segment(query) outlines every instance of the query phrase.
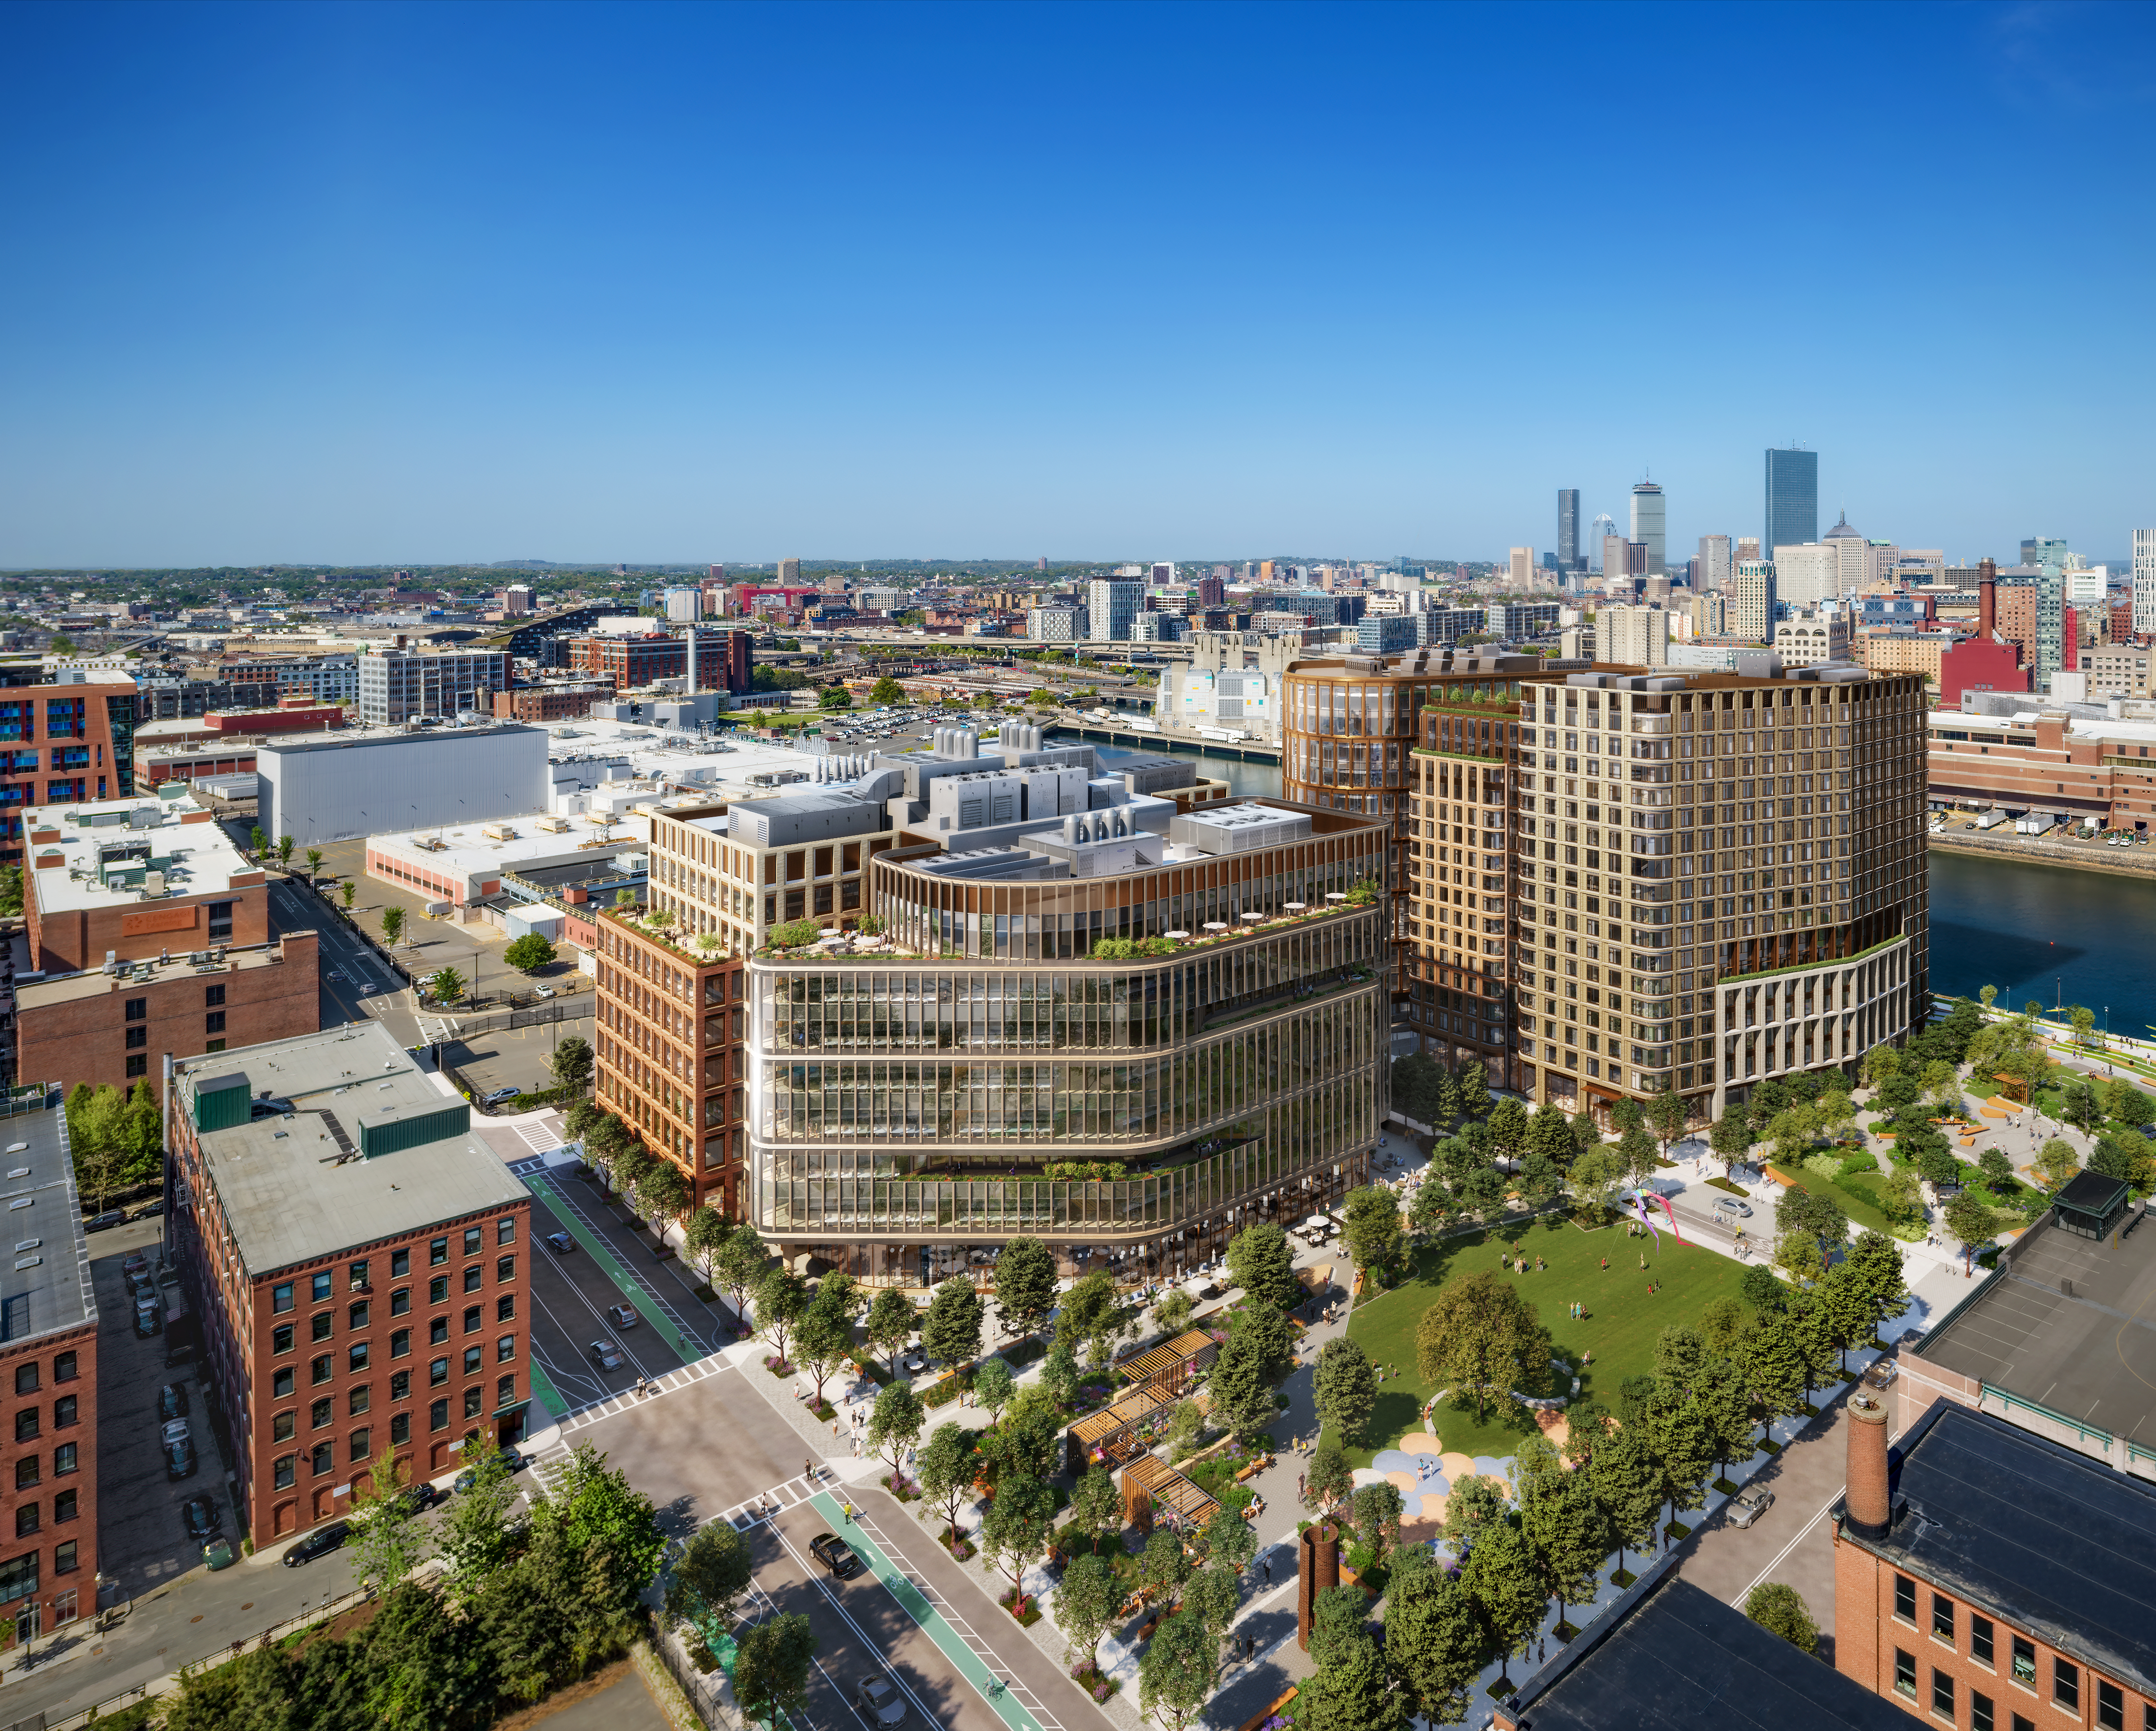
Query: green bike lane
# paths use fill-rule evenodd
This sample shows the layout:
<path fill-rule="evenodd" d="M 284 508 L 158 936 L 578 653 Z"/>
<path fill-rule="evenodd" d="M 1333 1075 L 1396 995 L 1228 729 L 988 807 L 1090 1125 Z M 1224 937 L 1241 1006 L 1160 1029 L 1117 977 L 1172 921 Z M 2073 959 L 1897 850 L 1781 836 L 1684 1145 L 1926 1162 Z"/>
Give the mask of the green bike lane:
<path fill-rule="evenodd" d="M 601 1231 L 583 1199 L 545 1172 L 526 1172 L 521 1179 L 562 1230 L 567 1230 L 623 1297 L 634 1307 L 643 1322 L 670 1347 L 684 1365 L 708 1356 L 715 1348 L 691 1335 L 675 1303 L 654 1283 L 639 1276 L 624 1260 L 609 1238 Z M 694 1305 L 696 1302 L 684 1292 L 680 1296 L 682 1302 Z"/>

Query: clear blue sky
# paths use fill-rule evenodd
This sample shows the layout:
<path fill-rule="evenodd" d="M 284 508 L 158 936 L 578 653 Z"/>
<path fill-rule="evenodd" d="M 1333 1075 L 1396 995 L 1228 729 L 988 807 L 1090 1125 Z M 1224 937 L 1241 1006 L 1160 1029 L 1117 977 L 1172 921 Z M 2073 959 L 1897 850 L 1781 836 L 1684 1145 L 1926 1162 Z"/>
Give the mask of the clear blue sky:
<path fill-rule="evenodd" d="M 2156 518 L 2151 402 L 2156 12 L 2135 6 L 1562 8 L 162 6 L 14 6 L 0 12 L 6 267 L 0 273 L 0 566 L 502 558 L 685 560 L 836 557 L 1499 556 L 1511 542 L 1550 546 L 1557 486 L 1614 516 L 1645 470 L 1669 490 L 1671 552 L 1704 532 L 1758 533 L 1763 447 L 1794 439 L 1820 449 L 1823 527 L 1840 503 L 1866 533 L 1972 557 L 2048 533 L 2102 557 Z"/>

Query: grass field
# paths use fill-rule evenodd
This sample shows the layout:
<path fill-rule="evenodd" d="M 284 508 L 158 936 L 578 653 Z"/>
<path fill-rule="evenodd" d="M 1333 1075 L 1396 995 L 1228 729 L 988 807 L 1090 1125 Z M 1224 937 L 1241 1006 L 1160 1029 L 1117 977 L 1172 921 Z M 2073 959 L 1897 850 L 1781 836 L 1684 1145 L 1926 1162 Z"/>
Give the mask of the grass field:
<path fill-rule="evenodd" d="M 1655 1339 L 1665 1325 L 1693 1322 L 1709 1302 L 1738 1295 L 1743 1266 L 1712 1251 L 1678 1244 L 1666 1228 L 1657 1251 L 1651 1238 L 1630 1239 L 1620 1225 L 1588 1233 L 1558 1216 L 1546 1216 L 1532 1225 L 1460 1235 L 1422 1251 L 1414 1279 L 1358 1307 L 1348 1330 L 1377 1365 L 1396 1367 L 1399 1374 L 1383 1382 L 1364 1447 L 1347 1450 L 1353 1464 L 1368 1466 L 1377 1449 L 1394 1446 L 1402 1433 L 1416 1426 L 1421 1405 L 1435 1389 L 1416 1374 L 1415 1329 L 1443 1282 L 1455 1276 L 1501 1269 L 1501 1260 L 1514 1246 L 1532 1261 L 1539 1254 L 1548 1266 L 1543 1271 L 1503 1275 L 1521 1285 L 1560 1354 L 1576 1363 L 1590 1351 L 1594 1360 L 1583 1373 L 1580 1400 L 1615 1409 L 1617 1388 L 1626 1377 L 1651 1372 Z M 1517 1409 L 1479 1424 L 1471 1408 L 1449 1402 L 1437 1414 L 1443 1448 L 1502 1456 L 1512 1453 L 1523 1420 Z M 1567 1311 L 1575 1299 L 1585 1305 L 1585 1319 L 1572 1321 Z M 1651 1279 L 1661 1289 L 1650 1297 L 1645 1290 Z M 1643 1251 L 1650 1271 L 1639 1268 Z"/>

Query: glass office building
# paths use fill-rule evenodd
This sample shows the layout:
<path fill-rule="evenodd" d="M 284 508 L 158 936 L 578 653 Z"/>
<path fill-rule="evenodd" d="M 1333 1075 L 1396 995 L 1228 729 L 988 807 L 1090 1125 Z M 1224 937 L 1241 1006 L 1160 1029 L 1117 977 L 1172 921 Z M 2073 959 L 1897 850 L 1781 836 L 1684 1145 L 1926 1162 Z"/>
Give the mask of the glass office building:
<path fill-rule="evenodd" d="M 1818 454 L 1812 450 L 1768 449 L 1765 453 L 1764 521 L 1761 557 L 1771 562 L 1778 547 L 1802 545 L 1818 542 Z"/>

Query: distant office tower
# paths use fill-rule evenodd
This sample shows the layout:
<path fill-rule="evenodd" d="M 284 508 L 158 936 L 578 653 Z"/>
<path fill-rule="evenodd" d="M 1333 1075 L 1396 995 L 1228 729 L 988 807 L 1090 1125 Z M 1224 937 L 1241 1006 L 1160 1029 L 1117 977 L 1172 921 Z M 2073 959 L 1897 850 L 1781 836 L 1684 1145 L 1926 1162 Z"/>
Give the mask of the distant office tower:
<path fill-rule="evenodd" d="M 709 566 L 707 582 L 713 583 L 724 583 L 726 578 L 726 567 L 721 563 L 715 563 Z"/>
<path fill-rule="evenodd" d="M 1583 569 L 1579 537 L 1579 491 L 1575 489 L 1559 489 L 1557 496 L 1557 550 L 1558 568 L 1564 572 Z"/>
<path fill-rule="evenodd" d="M 1667 612 L 1660 606 L 1605 605 L 1596 612 L 1596 662 L 1660 667 L 1667 665 L 1669 634 Z"/>
<path fill-rule="evenodd" d="M 1604 534 L 1602 539 L 1602 571 L 1606 580 L 1623 580 L 1629 573 L 1627 543 L 1622 536 L 1612 532 Z M 1606 516 L 1599 521 L 1605 522 L 1609 521 Z"/>
<path fill-rule="evenodd" d="M 2045 537 L 2030 537 L 2020 542 L 2020 562 L 2025 566 L 2053 565 L 2063 570 L 2069 550 L 2067 542 L 2063 538 Z"/>
<path fill-rule="evenodd" d="M 1158 583 L 1173 583 L 1176 579 L 1176 566 L 1172 562 L 1153 562 L 1150 568 L 1150 581 Z"/>
<path fill-rule="evenodd" d="M 1709 535 L 1699 538 L 1698 573 L 1694 584 L 1696 589 L 1718 593 L 1726 589 L 1733 570 L 1732 542 L 1727 535 Z"/>
<path fill-rule="evenodd" d="M 778 565 L 778 586 L 798 585 L 800 578 L 800 560 L 797 557 L 782 559 Z"/>
<path fill-rule="evenodd" d="M 1606 512 L 1596 516 L 1589 527 L 1586 547 L 1591 552 L 1598 552 L 1602 549 L 1607 538 L 1616 534 L 1616 523 Z"/>
<path fill-rule="evenodd" d="M 1815 542 L 1818 538 L 1818 453 L 1810 450 L 1769 449 L 1765 451 L 1764 523 L 1760 545 L 1772 559 L 1772 550 L 1783 544 L 1797 545 Z"/>
<path fill-rule="evenodd" d="M 1531 588 L 1534 583 L 1532 548 L 1526 547 L 1512 547 L 1509 551 L 1508 584 L 1517 588 Z"/>
<path fill-rule="evenodd" d="M 2132 598 L 2132 624 L 2136 634 L 2156 632 L 2156 528 L 2136 528 L 2133 532 Z"/>
<path fill-rule="evenodd" d="M 1218 607 L 1224 604 L 1226 583 L 1223 577 L 1216 574 L 1200 578 L 1196 585 L 1198 604 L 1204 607 Z"/>
<path fill-rule="evenodd" d="M 1768 643 L 1774 634 L 1777 589 L 1777 568 L 1772 561 L 1738 561 L 1729 598 L 1728 621 L 1731 634 L 1750 642 Z"/>
<path fill-rule="evenodd" d="M 1642 480 L 1631 489 L 1630 541 L 1646 544 L 1649 574 L 1661 575 L 1666 570 L 1665 553 L 1666 501 L 1661 488 L 1652 481 Z"/>
<path fill-rule="evenodd" d="M 693 622 L 701 618 L 704 597 L 701 588 L 669 588 L 664 592 L 665 616 L 670 622 Z"/>
<path fill-rule="evenodd" d="M 1778 598 L 1793 605 L 1807 607 L 1840 598 L 1841 593 L 1837 543 L 1830 542 L 1779 546 L 1773 549 Z"/>
<path fill-rule="evenodd" d="M 1645 577 L 1651 573 L 1651 551 L 1648 542 L 1635 538 L 1626 543 L 1626 574 L 1636 578 Z"/>
<path fill-rule="evenodd" d="M 1748 537 L 1739 537 L 1737 541 L 1734 553 L 1734 560 L 1739 563 L 1748 561 L 1756 561 L 1761 557 L 1761 544 L 1757 539 Z"/>
<path fill-rule="evenodd" d="M 2065 615 L 2064 573 L 2061 563 L 2040 562 L 2035 580 L 2035 689 L 2041 693 L 2049 693 L 2053 675 L 2071 667 L 2062 651 Z"/>
<path fill-rule="evenodd" d="M 1142 608 L 1145 585 L 1142 582 L 1096 578 L 1089 584 L 1089 635 L 1096 639 L 1129 640 L 1132 634 L 1132 621 Z"/>

